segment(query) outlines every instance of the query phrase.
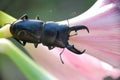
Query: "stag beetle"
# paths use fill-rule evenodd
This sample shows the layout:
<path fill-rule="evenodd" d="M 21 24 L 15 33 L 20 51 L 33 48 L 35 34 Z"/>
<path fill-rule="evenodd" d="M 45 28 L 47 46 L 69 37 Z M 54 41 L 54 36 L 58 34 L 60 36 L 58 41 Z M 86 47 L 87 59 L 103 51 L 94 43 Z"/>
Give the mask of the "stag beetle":
<path fill-rule="evenodd" d="M 28 19 L 28 16 L 25 14 L 16 21 L 12 23 L 10 27 L 10 31 L 12 34 L 14 39 L 16 39 L 20 44 L 24 45 L 27 43 L 25 42 L 32 43 L 33 43 L 36 49 L 39 43 L 41 43 L 46 46 L 47 46 L 49 50 L 53 49 L 55 47 L 66 48 L 76 54 L 81 54 L 85 52 L 85 50 L 81 51 L 77 50 L 74 46 L 75 45 L 70 45 L 68 42 L 70 36 L 70 32 L 73 31 L 77 32 L 79 30 L 83 29 L 87 30 L 88 34 L 89 33 L 89 29 L 86 26 L 82 25 L 78 25 L 70 27 L 67 25 L 60 24 L 52 21 L 43 22 L 42 19 L 41 21 L 37 15 L 36 19 Z M 61 58 L 61 54 L 63 53 L 60 53 L 60 58 L 62 62 L 63 63 L 62 59 Z"/>

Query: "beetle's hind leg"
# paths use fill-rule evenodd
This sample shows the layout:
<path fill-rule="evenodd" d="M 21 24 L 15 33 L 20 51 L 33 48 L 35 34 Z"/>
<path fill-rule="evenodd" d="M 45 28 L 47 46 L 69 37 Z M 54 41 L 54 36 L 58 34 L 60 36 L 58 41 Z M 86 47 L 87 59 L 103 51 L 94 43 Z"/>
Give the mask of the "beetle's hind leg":
<path fill-rule="evenodd" d="M 61 62 L 62 62 L 63 65 L 64 63 L 63 59 L 62 61 L 62 56 L 61 56 L 65 49 L 64 47 L 62 51 L 60 54 L 59 54 Z"/>
<path fill-rule="evenodd" d="M 89 33 L 89 29 L 85 26 L 83 25 L 79 25 L 77 26 L 73 26 L 69 28 L 69 32 L 74 31 L 76 32 L 74 35 L 70 35 L 72 36 L 77 35 L 77 32 L 79 30 L 83 29 L 87 30 L 88 34 Z"/>
<path fill-rule="evenodd" d="M 86 49 L 81 52 L 82 51 L 77 50 L 74 46 L 75 45 L 69 45 L 69 43 L 66 47 L 67 49 L 75 53 L 76 54 L 83 54 L 86 50 Z"/>

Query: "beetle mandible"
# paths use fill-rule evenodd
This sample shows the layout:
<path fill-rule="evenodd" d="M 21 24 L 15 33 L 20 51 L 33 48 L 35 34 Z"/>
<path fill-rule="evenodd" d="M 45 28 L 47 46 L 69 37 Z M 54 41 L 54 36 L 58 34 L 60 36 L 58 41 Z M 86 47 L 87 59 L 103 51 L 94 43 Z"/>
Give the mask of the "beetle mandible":
<path fill-rule="evenodd" d="M 25 14 L 16 21 L 12 23 L 10 27 L 10 31 L 12 34 L 14 39 L 16 39 L 20 44 L 24 45 L 27 43 L 25 42 L 32 43 L 33 43 L 36 49 L 39 43 L 41 43 L 46 46 L 47 46 L 49 50 L 53 49 L 55 47 L 66 48 L 76 54 L 81 54 L 85 52 L 85 50 L 81 51 L 80 51 L 73 46 L 75 45 L 70 45 L 68 42 L 70 36 L 70 32 L 73 31 L 77 32 L 79 30 L 83 29 L 87 30 L 88 34 L 89 33 L 89 29 L 86 26 L 82 25 L 78 25 L 70 27 L 69 26 L 69 25 L 58 24 L 58 23 L 51 21 L 43 22 L 42 19 L 41 21 L 37 15 L 36 19 L 28 19 L 28 16 Z M 61 54 L 63 53 L 60 53 L 60 58 L 62 62 L 63 63 L 62 59 L 61 58 Z M 22 41 L 24 42 L 21 42 Z"/>

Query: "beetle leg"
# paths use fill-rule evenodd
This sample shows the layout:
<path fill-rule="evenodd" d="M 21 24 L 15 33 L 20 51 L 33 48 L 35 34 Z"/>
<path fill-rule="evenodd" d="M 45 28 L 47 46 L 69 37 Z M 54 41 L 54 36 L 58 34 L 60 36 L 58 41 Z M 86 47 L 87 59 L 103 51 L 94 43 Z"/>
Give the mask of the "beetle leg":
<path fill-rule="evenodd" d="M 37 48 L 38 44 L 39 43 L 34 43 L 35 48 Z"/>
<path fill-rule="evenodd" d="M 25 46 L 26 42 L 23 42 L 23 43 L 19 40 L 15 38 L 14 39 L 22 45 Z"/>
<path fill-rule="evenodd" d="M 64 63 L 63 59 L 62 61 L 62 56 L 61 56 L 65 49 L 64 47 L 62 51 L 60 54 L 59 54 L 61 62 L 62 62 L 63 65 Z"/>
<path fill-rule="evenodd" d="M 49 51 L 50 50 L 54 48 L 54 46 L 48 46 Z"/>
<path fill-rule="evenodd" d="M 88 34 L 89 32 L 89 30 L 86 26 L 82 25 L 77 25 L 79 26 L 74 26 L 69 28 L 70 32 L 73 31 L 77 32 L 79 30 L 83 29 L 87 30 Z"/>
<path fill-rule="evenodd" d="M 82 52 L 78 50 L 73 46 L 75 45 L 69 45 L 69 43 L 66 47 L 67 49 L 77 54 L 81 54 L 85 52 L 87 50 L 83 50 Z"/>
<path fill-rule="evenodd" d="M 39 16 L 35 16 L 37 17 L 35 18 L 36 20 L 40 20 Z"/>
<path fill-rule="evenodd" d="M 20 19 L 24 20 L 28 19 L 28 18 L 27 14 L 25 14 L 18 19 Z"/>
<path fill-rule="evenodd" d="M 26 42 L 24 40 L 22 44 L 23 44 L 24 47 L 26 44 Z"/>

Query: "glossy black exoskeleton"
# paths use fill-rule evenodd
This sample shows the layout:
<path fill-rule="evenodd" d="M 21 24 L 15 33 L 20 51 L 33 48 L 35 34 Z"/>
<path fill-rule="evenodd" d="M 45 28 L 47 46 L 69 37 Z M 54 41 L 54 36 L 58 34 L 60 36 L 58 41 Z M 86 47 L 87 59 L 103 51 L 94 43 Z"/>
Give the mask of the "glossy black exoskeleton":
<path fill-rule="evenodd" d="M 39 17 L 36 17 L 36 19 L 28 19 L 28 16 L 27 15 L 23 15 L 22 17 L 13 23 L 11 24 L 10 31 L 15 39 L 23 45 L 24 45 L 27 43 L 25 42 L 32 43 L 37 47 L 39 43 L 41 43 L 46 46 L 47 46 L 49 50 L 54 48 L 55 47 L 66 48 L 71 51 L 75 53 L 76 54 L 81 54 L 85 52 L 85 50 L 81 51 L 77 50 L 74 46 L 75 45 L 70 45 L 68 42 L 70 36 L 70 32 L 73 31 L 77 32 L 79 30 L 83 29 L 87 30 L 88 34 L 89 33 L 89 29 L 86 26 L 82 25 L 78 25 L 70 27 L 67 25 L 59 24 L 55 22 L 52 21 L 44 22 L 39 19 Z M 20 42 L 23 41 L 23 43 Z M 61 52 L 60 56 L 62 54 Z"/>

